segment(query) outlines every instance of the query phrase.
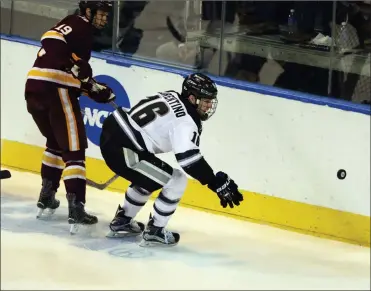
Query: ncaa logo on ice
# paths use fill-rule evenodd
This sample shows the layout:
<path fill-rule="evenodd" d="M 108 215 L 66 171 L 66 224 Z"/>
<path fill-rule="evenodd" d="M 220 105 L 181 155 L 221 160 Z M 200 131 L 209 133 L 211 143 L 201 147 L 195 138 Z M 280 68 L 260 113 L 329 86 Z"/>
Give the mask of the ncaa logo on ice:
<path fill-rule="evenodd" d="M 100 136 L 104 120 L 111 114 L 114 110 L 113 106 L 109 104 L 102 104 L 98 103 L 91 99 L 86 96 L 80 96 L 80 104 L 82 111 L 84 114 L 83 118 L 86 130 L 87 138 L 95 145 L 99 146 Z M 93 77 L 96 81 L 107 84 L 113 91 L 116 96 L 115 104 L 126 108 L 130 108 L 130 101 L 128 96 L 124 88 L 115 78 L 105 75 L 100 75 Z"/>

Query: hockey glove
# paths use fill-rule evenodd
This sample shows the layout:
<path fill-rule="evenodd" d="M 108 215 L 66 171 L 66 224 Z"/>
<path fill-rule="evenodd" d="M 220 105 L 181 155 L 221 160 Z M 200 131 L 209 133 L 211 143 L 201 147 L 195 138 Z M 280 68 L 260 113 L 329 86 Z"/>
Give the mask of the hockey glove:
<path fill-rule="evenodd" d="M 89 97 L 98 103 L 108 103 L 115 100 L 116 97 L 110 87 L 109 88 L 106 84 L 97 82 L 94 78 L 90 78 L 88 82 L 81 82 L 81 86 L 82 94 L 85 95 Z"/>
<path fill-rule="evenodd" d="M 89 63 L 81 59 L 77 59 L 79 60 L 74 61 L 74 64 L 71 69 L 71 72 L 73 76 L 83 82 L 87 82 L 88 80 L 92 78 L 92 69 Z"/>
<path fill-rule="evenodd" d="M 116 98 L 111 88 L 106 85 L 107 84 L 102 83 L 94 82 L 88 93 L 90 98 L 94 100 L 95 102 L 100 103 L 108 103 L 115 100 Z"/>
<path fill-rule="evenodd" d="M 222 172 L 218 172 L 215 177 L 213 181 L 208 184 L 208 188 L 210 189 L 218 195 L 222 207 L 225 208 L 229 205 L 229 207 L 233 208 L 235 204 L 237 207 L 243 199 L 242 194 L 238 191 L 238 187 L 235 183 L 226 173 Z"/>

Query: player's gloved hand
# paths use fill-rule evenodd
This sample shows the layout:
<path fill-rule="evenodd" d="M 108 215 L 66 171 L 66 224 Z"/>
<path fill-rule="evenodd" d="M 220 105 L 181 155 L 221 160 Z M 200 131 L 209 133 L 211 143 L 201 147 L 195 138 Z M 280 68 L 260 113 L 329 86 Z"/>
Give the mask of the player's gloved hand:
<path fill-rule="evenodd" d="M 208 188 L 210 189 L 218 195 L 222 207 L 225 208 L 229 205 L 229 207 L 233 208 L 235 204 L 237 207 L 243 199 L 243 195 L 238 191 L 238 186 L 226 173 L 222 172 L 218 172 L 215 177 L 213 181 L 208 184 Z"/>
<path fill-rule="evenodd" d="M 90 65 L 87 61 L 80 59 L 73 61 L 73 65 L 70 71 L 71 71 L 72 75 L 76 78 L 83 82 L 87 82 L 88 80 L 92 78 L 92 69 Z"/>
<path fill-rule="evenodd" d="M 89 91 L 89 97 L 91 98 L 98 103 L 108 103 L 113 101 L 117 98 L 116 97 L 113 92 L 112 89 L 105 84 L 103 83 L 95 82 Z"/>

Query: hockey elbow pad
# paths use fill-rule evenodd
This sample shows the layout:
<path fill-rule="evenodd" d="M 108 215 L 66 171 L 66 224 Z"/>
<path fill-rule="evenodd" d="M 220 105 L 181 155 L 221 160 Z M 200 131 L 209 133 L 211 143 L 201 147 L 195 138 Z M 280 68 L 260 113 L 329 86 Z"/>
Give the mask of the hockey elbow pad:
<path fill-rule="evenodd" d="M 230 209 L 234 207 L 234 205 L 238 206 L 243 200 L 243 195 L 238 191 L 238 186 L 226 173 L 222 172 L 218 172 L 213 179 L 208 185 L 209 190 L 210 189 L 218 195 L 222 207 L 225 208 L 229 205 Z"/>

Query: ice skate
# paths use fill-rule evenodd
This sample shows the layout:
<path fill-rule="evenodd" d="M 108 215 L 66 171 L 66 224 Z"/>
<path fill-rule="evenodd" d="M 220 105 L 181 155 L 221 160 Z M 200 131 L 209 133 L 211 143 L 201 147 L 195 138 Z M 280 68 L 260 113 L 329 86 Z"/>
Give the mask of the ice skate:
<path fill-rule="evenodd" d="M 37 204 L 38 211 L 36 217 L 37 219 L 50 217 L 60 205 L 60 201 L 56 199 L 55 198 L 56 192 L 57 191 L 53 190 L 53 185 L 51 181 L 46 179 L 43 179 L 42 183 L 42 187 Z"/>
<path fill-rule="evenodd" d="M 69 208 L 68 223 L 71 225 L 70 230 L 70 235 L 75 234 L 78 232 L 80 224 L 81 225 L 93 225 L 97 223 L 98 222 L 98 218 L 96 216 L 86 213 L 84 204 L 81 202 L 76 202 L 76 197 L 74 193 L 67 193 L 68 207 Z"/>
<path fill-rule="evenodd" d="M 144 224 L 140 222 L 138 222 L 134 220 L 130 217 L 125 216 L 125 212 L 123 208 L 119 205 L 114 218 L 110 224 L 109 227 L 110 227 L 110 231 L 106 236 L 106 237 L 113 238 L 120 238 L 125 237 L 136 236 L 142 233 L 144 229 Z"/>
<path fill-rule="evenodd" d="M 138 244 L 142 247 L 162 246 L 167 247 L 178 245 L 176 244 L 180 241 L 180 237 L 179 233 L 171 232 L 167 230 L 163 227 L 158 227 L 154 226 L 154 221 L 151 215 L 150 214 L 150 219 L 143 233 L 142 241 Z"/>

